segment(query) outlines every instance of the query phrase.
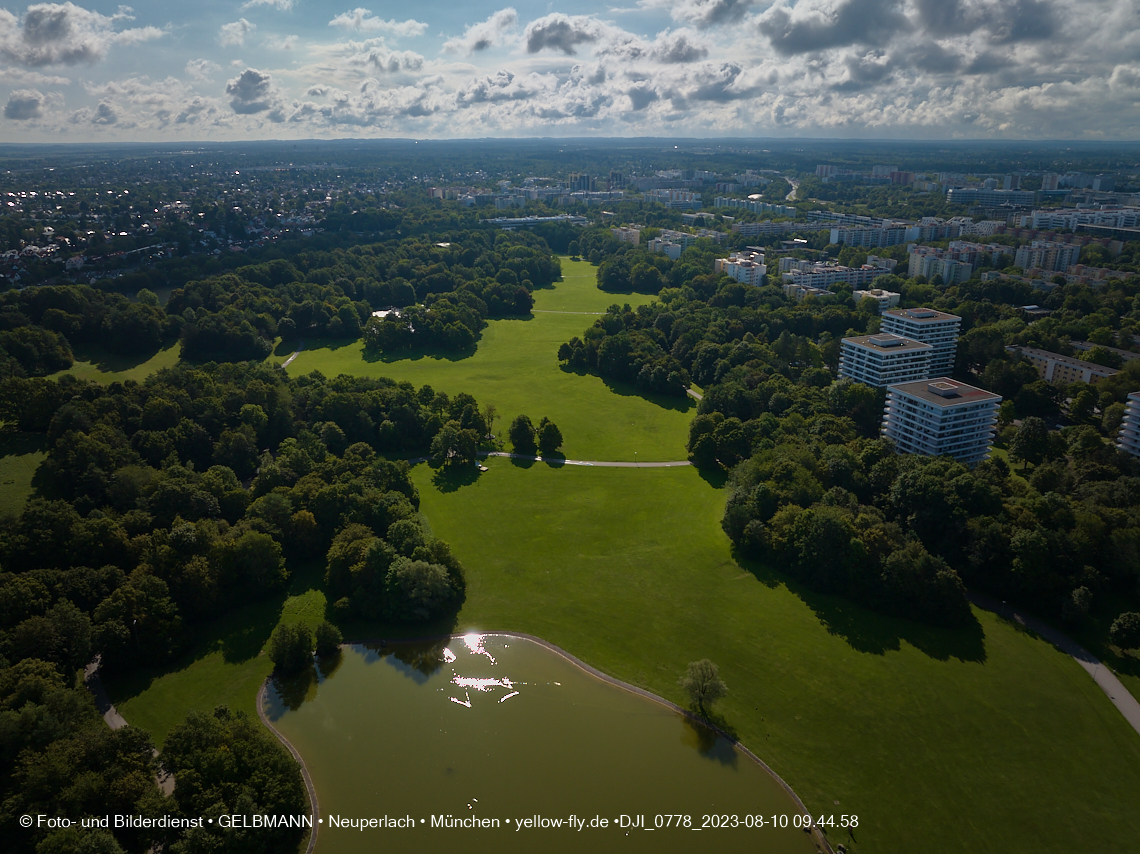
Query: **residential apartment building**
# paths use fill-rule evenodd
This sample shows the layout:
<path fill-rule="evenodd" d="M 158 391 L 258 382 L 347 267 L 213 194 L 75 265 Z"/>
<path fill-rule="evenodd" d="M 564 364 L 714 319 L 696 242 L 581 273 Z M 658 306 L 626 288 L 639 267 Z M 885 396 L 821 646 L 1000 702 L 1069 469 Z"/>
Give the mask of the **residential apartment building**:
<path fill-rule="evenodd" d="M 817 222 L 797 222 L 785 221 L 781 222 L 765 221 L 752 223 L 734 223 L 731 227 L 732 231 L 747 237 L 781 235 L 793 232 L 804 232 L 825 230 L 830 228 L 829 224 Z"/>
<path fill-rule="evenodd" d="M 1133 228 L 1140 227 L 1140 208 L 1134 207 L 1092 208 L 1040 210 L 1034 212 L 1023 225 L 1038 230 L 1075 230 L 1082 225 L 1102 225 L 1117 228 Z"/>
<path fill-rule="evenodd" d="M 875 387 L 880 387 L 924 379 L 929 376 L 930 357 L 933 350 L 931 345 L 887 333 L 841 339 L 839 375 Z"/>
<path fill-rule="evenodd" d="M 767 273 L 764 254 L 757 252 L 732 253 L 728 258 L 719 258 L 714 260 L 714 272 L 719 273 L 724 273 L 739 282 L 754 286 L 761 286 Z"/>
<path fill-rule="evenodd" d="M 671 209 L 698 210 L 703 207 L 700 193 L 674 189 L 657 189 L 645 191 L 644 197 L 647 202 L 656 202 L 662 204 Z"/>
<path fill-rule="evenodd" d="M 826 289 L 803 285 L 803 286 L 792 283 L 788 283 L 784 285 L 785 296 L 789 299 L 793 299 L 798 302 L 802 301 L 809 296 L 819 297 L 828 296 L 833 296 L 832 292 Z"/>
<path fill-rule="evenodd" d="M 844 244 L 848 246 L 878 248 L 904 244 L 910 240 L 918 239 L 917 230 L 904 225 L 881 228 L 831 228 L 829 242 L 833 244 Z"/>
<path fill-rule="evenodd" d="M 1118 438 L 1117 447 L 1135 456 L 1140 456 L 1140 392 L 1133 392 L 1128 395 L 1128 400 L 1125 414 Z"/>
<path fill-rule="evenodd" d="M 1031 191 L 972 188 L 951 188 L 947 194 L 947 201 L 952 204 L 971 206 L 997 207 L 1005 205 L 1017 206 L 1032 205 L 1035 199 L 1035 193 Z"/>
<path fill-rule="evenodd" d="M 961 258 L 957 252 L 929 247 L 913 245 L 907 248 L 909 253 L 908 272 L 909 277 L 924 276 L 929 280 L 936 276 L 940 276 L 944 285 L 950 285 L 969 280 L 973 272 L 973 265 Z"/>
<path fill-rule="evenodd" d="M 729 208 L 746 210 L 756 213 L 770 213 L 780 216 L 794 217 L 798 213 L 794 206 L 764 202 L 757 199 L 742 199 L 723 197 L 715 197 L 714 202 L 714 208 Z"/>
<path fill-rule="evenodd" d="M 1140 353 L 1104 345 L 1100 345 L 1087 341 L 1071 340 L 1070 345 L 1075 349 L 1087 352 L 1097 348 L 1105 350 L 1118 356 L 1124 361 L 1130 361 L 1140 359 Z"/>
<path fill-rule="evenodd" d="M 1093 384 L 1102 379 L 1117 374 L 1117 370 L 1079 359 L 1039 349 L 1015 345 L 1005 348 L 1010 352 L 1019 353 L 1034 365 L 1041 377 L 1047 381 L 1065 384 L 1079 382 Z"/>
<path fill-rule="evenodd" d="M 655 238 L 648 241 L 647 250 L 652 253 L 659 252 L 665 254 L 669 259 L 674 261 L 678 260 L 685 247 L 680 244 L 661 238 Z"/>
<path fill-rule="evenodd" d="M 879 330 L 931 345 L 932 349 L 930 360 L 930 376 L 948 376 L 953 371 L 961 322 L 961 317 L 928 308 L 892 309 L 882 313 Z"/>
<path fill-rule="evenodd" d="M 893 441 L 898 452 L 932 456 L 949 456 L 967 465 L 974 465 L 986 459 L 992 446 L 999 405 L 1002 399 L 999 395 L 944 377 L 889 385 L 882 429 L 883 435 Z"/>
<path fill-rule="evenodd" d="M 800 286 L 819 288 L 828 288 L 840 283 L 848 284 L 853 288 L 862 288 L 872 284 L 875 279 L 887 272 L 884 268 L 867 264 L 859 268 L 855 268 L 834 264 L 825 264 L 794 259 L 781 259 L 782 280 L 786 283 L 793 283 Z M 790 269 L 784 272 L 785 262 L 789 262 Z"/>
<path fill-rule="evenodd" d="M 899 293 L 892 292 L 877 288 L 865 290 L 857 290 L 853 291 L 853 298 L 856 304 L 861 300 L 865 298 L 873 299 L 878 304 L 878 312 L 881 314 L 885 311 L 896 307 L 899 303 L 901 296 Z"/>
<path fill-rule="evenodd" d="M 636 246 L 640 244 L 640 238 L 641 234 L 640 229 L 631 227 L 615 227 L 610 230 L 616 239 L 621 242 L 626 242 Z"/>
<path fill-rule="evenodd" d="M 1077 263 L 1081 247 L 1076 244 L 1057 243 L 1045 241 L 1034 241 L 1028 246 L 1023 246 L 1017 249 L 1014 258 L 1015 265 L 1020 267 L 1024 270 L 1037 269 L 1053 272 L 1066 270 Z"/>

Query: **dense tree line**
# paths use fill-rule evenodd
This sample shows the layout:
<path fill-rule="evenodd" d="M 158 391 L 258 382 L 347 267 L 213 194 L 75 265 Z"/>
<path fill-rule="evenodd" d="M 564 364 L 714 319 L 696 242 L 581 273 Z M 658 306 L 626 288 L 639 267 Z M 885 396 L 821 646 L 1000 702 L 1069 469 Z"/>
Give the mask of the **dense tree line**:
<path fill-rule="evenodd" d="M 133 728 L 112 732 L 102 722 L 75 676 L 97 655 L 111 671 L 170 661 L 184 648 L 195 627 L 231 608 L 282 590 L 292 560 L 324 557 L 333 612 L 415 622 L 445 614 L 463 602 L 464 570 L 449 548 L 423 528 L 408 465 L 379 455 L 426 451 L 436 435 L 451 429 L 486 437 L 485 418 L 470 395 L 451 397 L 406 383 L 313 375 L 293 379 L 268 364 L 213 364 L 164 370 L 141 384 L 131 381 L 103 386 L 74 379 L 10 378 L 0 384 L 0 419 L 43 434 L 47 443 L 41 491 L 17 517 L 0 521 L 0 748 L 0 802 L 5 820 L 30 811 L 64 815 L 119 813 L 210 815 L 217 811 L 300 812 L 304 804 L 294 763 L 258 734 L 258 726 L 230 712 L 193 716 L 171 734 L 159 762 L 179 780 L 171 805 L 154 786 L 156 766 L 149 736 Z M 207 829 L 174 837 L 124 831 L 102 841 L 108 851 L 142 851 L 159 842 L 175 852 L 272 850 L 271 833 L 240 842 Z M 15 850 L 31 850 L 47 833 L 25 833 Z M 76 850 L 77 840 L 64 834 L 48 850 Z M 78 790 L 67 781 L 77 774 L 91 781 Z"/>
<path fill-rule="evenodd" d="M 133 302 L 120 293 L 62 282 L 0 293 L 0 376 L 44 376 L 72 366 L 74 346 L 95 344 L 112 353 L 128 356 L 147 356 L 164 343 L 181 337 L 183 357 L 195 361 L 241 361 L 265 358 L 279 336 L 290 343 L 304 337 L 359 339 L 368 327 L 367 344 L 378 352 L 415 347 L 451 350 L 469 349 L 488 318 L 530 314 L 533 289 L 550 286 L 560 275 L 559 263 L 542 240 L 528 233 L 510 233 L 484 228 L 458 231 L 442 242 L 437 235 L 321 249 L 319 241 L 298 251 L 294 245 L 286 257 L 269 257 L 256 263 L 215 270 L 218 263 L 203 258 L 187 272 L 199 274 L 173 290 L 165 308 L 145 286 Z M 374 310 L 400 308 L 404 322 L 372 320 Z M 123 281 L 107 280 L 111 286 L 122 288 Z M 153 276 L 144 276 L 141 284 L 151 285 Z"/>
<path fill-rule="evenodd" d="M 614 305 L 579 338 L 575 337 L 559 347 L 558 357 L 572 368 L 589 371 L 608 378 L 630 382 L 649 392 L 683 396 L 690 382 L 705 387 L 720 383 L 734 366 L 752 364 L 792 378 L 806 375 L 810 384 L 827 386 L 832 376 L 826 368 L 838 362 L 838 339 L 849 332 L 860 334 L 875 317 L 869 305 L 856 309 L 848 291 L 802 305 L 790 304 L 781 291 L 772 286 L 752 287 L 709 273 L 710 262 L 702 273 L 686 280 L 681 287 L 664 288 L 655 302 L 633 309 Z"/>

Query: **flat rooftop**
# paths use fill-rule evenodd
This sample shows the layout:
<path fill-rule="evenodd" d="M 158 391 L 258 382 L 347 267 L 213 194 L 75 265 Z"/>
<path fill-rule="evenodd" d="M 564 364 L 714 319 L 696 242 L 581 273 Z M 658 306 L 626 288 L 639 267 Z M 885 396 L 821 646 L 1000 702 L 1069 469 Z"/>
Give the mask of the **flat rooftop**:
<path fill-rule="evenodd" d="M 927 308 L 908 308 L 906 309 L 892 309 L 881 313 L 885 316 L 893 316 L 907 321 L 921 324 L 928 323 L 943 322 L 949 320 L 961 320 L 958 316 Z"/>
<path fill-rule="evenodd" d="M 945 377 L 941 377 L 898 384 L 888 386 L 888 391 L 901 393 L 941 408 L 988 402 L 999 402 L 1002 398 L 997 394 Z"/>
<path fill-rule="evenodd" d="M 842 339 L 842 343 L 865 348 L 878 352 L 887 353 L 929 350 L 933 349 L 931 345 L 888 333 L 880 333 L 880 334 L 852 337 Z"/>

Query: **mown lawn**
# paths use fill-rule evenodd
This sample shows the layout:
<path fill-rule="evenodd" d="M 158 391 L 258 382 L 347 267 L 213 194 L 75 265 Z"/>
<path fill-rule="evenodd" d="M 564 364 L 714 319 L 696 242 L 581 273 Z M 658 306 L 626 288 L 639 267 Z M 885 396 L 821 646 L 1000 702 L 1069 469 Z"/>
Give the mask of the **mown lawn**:
<path fill-rule="evenodd" d="M 46 439 L 40 435 L 12 431 L 0 433 L 0 516 L 19 514 L 33 491 L 33 476 L 46 455 Z"/>
<path fill-rule="evenodd" d="M 597 290 L 592 264 L 563 260 L 565 280 L 536 293 L 536 311 L 532 318 L 492 320 L 483 332 L 474 352 L 460 356 L 414 353 L 366 362 L 361 342 L 309 342 L 287 369 L 293 375 L 318 370 L 327 375 L 387 376 L 453 394 L 467 391 L 482 404 L 495 403 L 501 417 L 495 430 L 504 434 L 513 417 L 523 412 L 536 422 L 545 415 L 558 425 L 564 437 L 563 451 L 567 458 L 634 461 L 685 460 L 688 425 L 695 412 L 696 402 L 689 398 L 643 397 L 634 388 L 563 369 L 557 359 L 558 345 L 582 333 L 595 319 L 590 315 L 553 312 L 602 312 L 612 303 L 647 303 L 649 296 L 609 294 Z M 280 347 L 271 359 L 282 361 L 289 356 L 288 347 Z"/>
<path fill-rule="evenodd" d="M 784 777 L 815 812 L 856 813 L 860 818 L 855 840 L 832 836 L 858 852 L 1067 852 L 1109 849 L 1140 834 L 1140 739 L 1083 670 L 1052 646 L 986 612 L 976 612 L 977 625 L 954 633 L 878 616 L 843 601 L 801 590 L 767 569 L 740 565 L 718 525 L 724 498 L 692 469 L 631 470 L 528 467 L 493 459 L 488 473 L 458 488 L 423 465 L 415 470 L 423 508 L 437 535 L 450 542 L 467 566 L 470 591 L 457 628 L 524 631 L 546 638 L 607 672 L 683 704 L 676 681 L 688 661 L 707 656 L 718 664 L 731 692 L 719 710 L 725 723 Z"/>

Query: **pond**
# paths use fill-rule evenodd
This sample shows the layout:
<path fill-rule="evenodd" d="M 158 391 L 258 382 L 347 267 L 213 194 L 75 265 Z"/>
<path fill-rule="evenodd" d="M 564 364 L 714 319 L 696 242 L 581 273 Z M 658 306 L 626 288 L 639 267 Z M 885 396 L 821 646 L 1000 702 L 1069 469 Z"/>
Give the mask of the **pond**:
<path fill-rule="evenodd" d="M 599 679 L 541 643 L 508 635 L 471 635 L 433 643 L 345 646 L 337 660 L 299 678 L 271 682 L 264 702 L 267 716 L 303 757 L 317 792 L 320 810 L 317 854 L 349 852 L 522 852 L 692 851 L 694 847 L 778 854 L 817 851 L 812 835 L 797 827 L 802 818 L 794 800 L 768 772 L 726 740 L 662 704 Z"/>

